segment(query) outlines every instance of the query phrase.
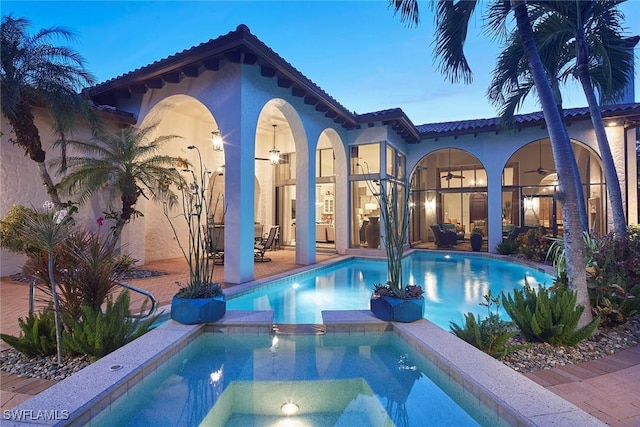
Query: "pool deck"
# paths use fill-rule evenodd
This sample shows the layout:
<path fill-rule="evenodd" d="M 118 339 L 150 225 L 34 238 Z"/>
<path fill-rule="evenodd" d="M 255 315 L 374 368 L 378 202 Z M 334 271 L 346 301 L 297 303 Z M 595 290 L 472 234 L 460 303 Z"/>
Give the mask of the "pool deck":
<path fill-rule="evenodd" d="M 513 371 L 517 377 L 526 377 L 611 426 L 640 426 L 640 347 L 634 347 L 598 360 L 522 375 Z M 28 285 L 2 278 L 0 282 L 0 332 L 18 335 L 17 318 L 26 316 L 28 308 Z M 182 259 L 172 260 L 147 264 L 145 268 L 165 271 L 167 275 L 131 280 L 131 284 L 151 291 L 162 305 L 168 304 L 176 290 L 175 281 L 184 281 L 187 276 L 186 265 Z M 12 408 L 57 383 L 53 381 L 23 378 L 3 373 L 0 379 L 0 409 L 5 410 Z M 296 264 L 293 251 L 282 250 L 269 252 L 272 262 L 256 263 L 255 277 L 259 280 L 267 277 L 287 275 L 304 268 Z M 318 254 L 318 261 L 322 262 L 339 258 L 335 255 L 326 255 Z M 221 281 L 224 266 L 216 269 L 216 275 Z M 142 300 L 133 298 L 132 305 L 140 304 Z M 0 349 L 7 349 L 6 344 L 0 343 Z M 452 336 L 446 332 L 442 337 Z"/>

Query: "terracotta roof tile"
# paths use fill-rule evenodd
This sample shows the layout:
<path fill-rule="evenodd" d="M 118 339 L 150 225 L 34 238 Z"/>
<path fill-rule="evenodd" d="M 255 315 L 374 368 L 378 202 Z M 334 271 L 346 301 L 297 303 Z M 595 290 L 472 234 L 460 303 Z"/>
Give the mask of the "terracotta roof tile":
<path fill-rule="evenodd" d="M 491 118 L 487 119 L 477 119 L 424 124 L 415 126 L 423 139 L 446 136 L 449 136 L 491 131 L 502 129 L 499 118 Z M 613 117 L 621 115 L 637 115 L 640 120 L 640 103 L 632 103 L 630 104 L 618 104 L 602 107 L 603 117 Z M 539 125 L 544 123 L 544 117 L 542 111 L 530 113 L 514 116 L 515 126 L 521 128 Z M 564 115 L 567 120 L 587 120 L 590 116 L 589 110 L 586 106 L 579 108 L 573 108 L 564 110 Z"/>

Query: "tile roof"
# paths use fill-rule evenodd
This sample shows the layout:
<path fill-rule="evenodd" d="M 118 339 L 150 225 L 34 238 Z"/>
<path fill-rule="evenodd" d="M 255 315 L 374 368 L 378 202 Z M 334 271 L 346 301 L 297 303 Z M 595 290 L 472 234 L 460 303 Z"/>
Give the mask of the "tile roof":
<path fill-rule="evenodd" d="M 490 118 L 488 119 L 477 119 L 423 124 L 416 127 L 422 139 L 469 134 L 500 130 L 505 128 L 500 126 L 500 118 Z M 640 103 L 633 103 L 629 104 L 618 104 L 602 107 L 603 118 L 625 116 L 631 116 L 633 121 L 640 121 Z M 542 111 L 513 116 L 516 128 L 523 128 L 544 125 L 544 117 Z M 565 118 L 568 122 L 582 120 L 588 120 L 590 117 L 589 109 L 586 107 L 565 109 L 564 114 Z"/>
<path fill-rule="evenodd" d="M 96 104 L 115 106 L 119 97 L 128 96 L 133 92 L 145 93 L 148 88 L 160 88 L 166 83 L 178 83 L 182 78 L 197 77 L 202 69 L 218 70 L 220 60 L 260 66 L 262 77 L 277 78 L 278 86 L 291 89 L 293 96 L 302 97 L 306 105 L 314 105 L 316 110 L 350 130 L 364 125 L 374 126 L 376 122 L 388 125 L 408 143 L 417 143 L 425 139 L 501 130 L 499 118 L 480 119 L 432 123 L 415 126 L 400 107 L 358 115 L 349 111 L 341 104 L 255 36 L 246 25 L 241 24 L 235 30 L 109 80 L 85 90 Z M 640 103 L 603 106 L 603 117 L 626 116 L 640 123 Z M 544 125 L 542 111 L 515 116 L 515 127 L 521 128 Z M 568 121 L 585 120 L 589 118 L 588 108 L 565 109 L 565 116 Z"/>
<path fill-rule="evenodd" d="M 139 68 L 86 89 L 89 96 L 99 104 L 115 105 L 117 98 L 121 96 L 127 96 L 127 92 L 144 91 L 151 87 L 161 87 L 166 83 L 177 83 L 182 75 L 193 76 L 198 74 L 197 69 L 203 66 L 207 69 L 218 70 L 219 62 L 224 60 L 252 65 L 256 64 L 262 67 L 261 74 L 266 77 L 278 77 L 278 86 L 291 88 L 294 96 L 303 97 L 306 103 L 320 107 L 316 109 L 346 127 L 353 128 L 356 124 L 355 115 L 251 33 L 247 25 L 241 24 L 235 30 Z"/>

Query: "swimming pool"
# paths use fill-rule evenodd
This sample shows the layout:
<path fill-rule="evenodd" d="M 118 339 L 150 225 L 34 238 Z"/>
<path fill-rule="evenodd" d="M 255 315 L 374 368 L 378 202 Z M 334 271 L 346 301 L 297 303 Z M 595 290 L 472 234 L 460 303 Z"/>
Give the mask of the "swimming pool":
<path fill-rule="evenodd" d="M 551 285 L 553 277 L 537 269 L 520 264 L 485 257 L 439 253 L 414 252 L 404 259 L 404 278 L 407 283 L 421 285 L 425 292 L 425 318 L 448 330 L 450 320 L 461 324 L 464 314 L 471 312 L 486 316 L 486 308 L 478 305 L 490 288 L 495 296 L 501 291 L 506 293 L 522 287 L 526 278 L 530 284 L 538 283 Z M 237 296 L 228 296 L 227 310 L 274 310 L 276 324 L 322 324 L 321 310 L 360 310 L 369 309 L 369 301 L 374 284 L 386 282 L 386 261 L 358 258 L 279 279 Z"/>
<path fill-rule="evenodd" d="M 92 420 L 91 426 L 138 426 L 161 425 L 173 426 L 218 425 L 240 426 L 249 425 L 350 425 L 367 426 L 404 425 L 408 426 L 441 425 L 469 426 L 484 425 L 505 425 L 494 412 L 479 404 L 477 399 L 453 382 L 430 362 L 392 333 L 354 335 L 229 335 L 204 333 L 169 360 L 154 373 L 112 404 L 110 409 Z M 288 410 L 296 412 L 288 416 L 283 413 Z"/>

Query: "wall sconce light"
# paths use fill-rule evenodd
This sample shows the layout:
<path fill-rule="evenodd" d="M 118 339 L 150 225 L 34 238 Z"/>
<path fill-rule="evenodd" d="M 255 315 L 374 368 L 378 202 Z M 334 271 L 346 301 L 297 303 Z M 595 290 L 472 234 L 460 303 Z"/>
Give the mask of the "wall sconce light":
<path fill-rule="evenodd" d="M 216 130 L 212 131 L 211 134 L 211 140 L 214 152 L 215 151 L 223 151 L 223 139 L 222 139 L 220 131 L 216 129 Z"/>
<path fill-rule="evenodd" d="M 430 198 L 432 199 L 427 199 L 424 203 L 426 209 L 431 211 L 435 210 L 435 204 L 436 206 L 435 199 L 436 198 Z"/>
<path fill-rule="evenodd" d="M 278 165 L 280 162 L 280 151 L 276 149 L 275 143 L 276 135 L 276 124 L 273 124 L 273 149 L 269 151 L 269 161 L 271 165 Z"/>

